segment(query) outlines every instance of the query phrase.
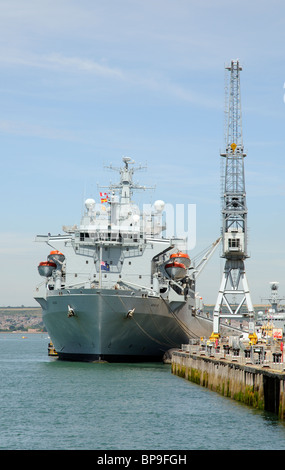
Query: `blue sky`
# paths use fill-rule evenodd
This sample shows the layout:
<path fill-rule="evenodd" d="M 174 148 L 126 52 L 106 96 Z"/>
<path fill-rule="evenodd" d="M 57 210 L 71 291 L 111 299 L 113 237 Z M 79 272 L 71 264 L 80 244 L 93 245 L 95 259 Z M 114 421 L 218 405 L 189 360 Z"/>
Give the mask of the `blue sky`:
<path fill-rule="evenodd" d="M 285 121 L 285 3 L 281 0 L 262 1 L 185 0 L 0 0 L 0 104 L 1 179 L 0 190 L 1 223 L 0 238 L 0 305 L 36 305 L 33 296 L 34 286 L 41 281 L 37 271 L 38 263 L 46 259 L 47 247 L 34 242 L 35 234 L 62 233 L 62 225 L 79 223 L 84 199 L 90 196 L 98 199 L 97 183 L 105 184 L 115 177 L 103 167 L 111 162 L 118 166 L 124 154 L 148 166 L 148 171 L 136 175 L 139 182 L 157 186 L 152 200 L 163 199 L 168 203 L 197 204 L 197 244 L 194 255 L 211 244 L 220 235 L 220 152 L 224 146 L 224 67 L 232 59 L 239 59 L 243 67 L 241 78 L 244 145 L 248 156 L 245 160 L 250 259 L 245 263 L 253 301 L 257 303 L 269 294 L 269 281 L 280 281 L 280 294 L 285 295 L 284 203 L 285 199 L 284 127 Z M 215 303 L 224 264 L 217 251 L 199 278 L 198 289 L 206 302 Z M 145 192 L 144 199 L 139 194 L 139 202 L 150 202 Z"/>

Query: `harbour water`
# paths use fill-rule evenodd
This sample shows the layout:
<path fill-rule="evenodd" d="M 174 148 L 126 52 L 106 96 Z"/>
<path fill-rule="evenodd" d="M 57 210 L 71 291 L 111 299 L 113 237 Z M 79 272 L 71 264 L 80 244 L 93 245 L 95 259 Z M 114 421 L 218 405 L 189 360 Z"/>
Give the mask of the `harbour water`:
<path fill-rule="evenodd" d="M 47 355 L 48 338 L 46 334 L 2 334 L 0 336 L 0 376 L 1 380 L 0 435 L 0 449 L 5 450 L 212 450 L 285 450 L 285 426 L 274 415 L 252 409 L 171 374 L 170 365 L 160 364 L 125 364 L 61 362 Z"/>

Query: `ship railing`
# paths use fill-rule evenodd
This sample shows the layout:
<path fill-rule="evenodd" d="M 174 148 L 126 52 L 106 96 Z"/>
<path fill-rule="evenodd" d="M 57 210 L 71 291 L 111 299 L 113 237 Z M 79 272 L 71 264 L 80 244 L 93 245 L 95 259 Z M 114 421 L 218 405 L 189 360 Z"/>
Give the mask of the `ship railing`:
<path fill-rule="evenodd" d="M 132 283 L 132 282 L 120 279 L 117 283 L 120 284 L 124 284 L 128 286 L 132 287 L 138 290 L 146 292 L 148 295 L 156 297 L 159 297 L 159 294 L 154 291 L 149 287 L 148 287 L 134 283 Z"/>
<path fill-rule="evenodd" d="M 64 235 L 60 234 L 56 235 L 51 235 L 50 233 L 47 235 L 37 235 L 35 238 L 35 242 L 44 242 L 48 243 L 48 242 L 50 239 L 55 240 L 59 240 L 61 241 L 66 240 L 71 240 L 73 236 L 69 235 Z"/>
<path fill-rule="evenodd" d="M 110 230 L 104 230 L 96 231 L 98 230 L 90 231 L 86 231 L 83 230 L 76 232 L 75 241 L 80 241 L 80 243 L 87 243 L 110 242 L 120 244 L 124 243 L 126 241 L 131 241 L 136 242 L 140 239 L 144 238 L 144 234 L 137 231 L 122 231 L 122 232 Z"/>
<path fill-rule="evenodd" d="M 64 289 L 73 289 L 71 288 L 82 286 L 82 288 L 87 287 L 87 288 L 91 288 L 91 284 L 94 283 L 89 280 L 85 280 L 87 281 L 83 281 L 71 284 L 65 284 Z"/>
<path fill-rule="evenodd" d="M 120 230 L 120 231 L 110 229 L 110 230 L 104 229 L 106 230 L 80 230 L 75 233 L 75 243 L 93 244 L 102 242 L 104 243 L 117 244 L 121 244 L 138 243 L 140 240 L 146 243 L 146 239 L 159 239 L 157 240 L 166 239 L 159 234 L 152 231 L 143 231 L 131 229 Z"/>
<path fill-rule="evenodd" d="M 256 344 L 244 349 L 240 348 L 233 348 L 226 344 L 214 347 L 216 346 L 212 343 L 208 342 L 199 342 L 194 340 L 191 344 L 191 339 L 188 344 L 182 344 L 180 350 L 181 353 L 185 353 L 186 355 L 191 354 L 208 357 L 220 360 L 221 359 L 245 365 L 250 365 L 259 366 L 263 368 L 268 368 L 280 371 L 285 372 L 285 366 L 283 354 L 275 348 L 268 348 L 262 345 Z"/>
<path fill-rule="evenodd" d="M 95 281 L 85 280 L 87 281 L 83 281 L 75 283 L 66 284 L 62 285 L 60 290 L 64 289 L 65 290 L 81 288 L 84 289 L 100 289 L 99 282 L 100 281 Z M 108 287 L 110 289 L 118 289 L 118 282 L 113 285 Z M 124 289 L 130 289 L 123 285 L 119 288 Z M 52 283 L 52 289 L 49 289 L 53 291 L 53 289 L 54 285 Z M 36 287 L 39 288 L 43 283 Z M 105 289 L 105 284 L 104 287 Z"/>

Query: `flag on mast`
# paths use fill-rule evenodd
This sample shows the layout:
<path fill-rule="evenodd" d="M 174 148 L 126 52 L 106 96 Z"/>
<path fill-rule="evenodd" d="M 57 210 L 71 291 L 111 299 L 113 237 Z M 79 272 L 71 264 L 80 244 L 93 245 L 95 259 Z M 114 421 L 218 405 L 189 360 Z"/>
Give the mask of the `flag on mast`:
<path fill-rule="evenodd" d="M 104 261 L 101 261 L 100 266 L 101 264 L 101 271 L 110 271 L 110 267 L 108 263 Z"/>
<path fill-rule="evenodd" d="M 108 202 L 108 195 L 109 194 L 105 193 L 100 192 L 101 202 L 102 203 Z"/>

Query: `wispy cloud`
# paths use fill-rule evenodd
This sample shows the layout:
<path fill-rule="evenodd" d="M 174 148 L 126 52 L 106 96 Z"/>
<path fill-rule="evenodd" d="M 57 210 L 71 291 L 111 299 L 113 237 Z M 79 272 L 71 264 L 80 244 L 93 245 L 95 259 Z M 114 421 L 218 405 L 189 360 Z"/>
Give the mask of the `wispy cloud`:
<path fill-rule="evenodd" d="M 31 124 L 22 121 L 0 120 L 0 133 L 22 136 L 30 136 L 50 139 L 61 140 L 67 140 L 69 141 L 76 140 L 73 132 L 65 130 L 60 130 L 55 128 L 47 127 L 43 125 Z"/>
<path fill-rule="evenodd" d="M 65 69 L 70 69 L 74 71 L 85 72 L 90 74 L 94 74 L 98 76 L 105 77 L 120 79 L 124 78 L 123 72 L 119 69 L 114 67 L 110 67 L 106 65 L 97 62 L 91 59 L 75 57 L 66 57 L 62 55 L 58 54 L 51 54 L 41 58 L 43 59 L 39 62 L 39 66 L 43 67 Z"/>
<path fill-rule="evenodd" d="M 121 70 L 117 68 L 113 68 L 95 61 L 91 59 L 75 57 L 69 57 L 56 53 L 46 55 L 24 54 L 14 55 L 0 55 L 0 62 L 4 65 L 6 64 L 11 65 L 33 67 L 37 68 L 56 69 L 60 70 L 67 69 L 74 71 L 84 72 L 104 77 L 113 77 L 118 79 L 123 78 L 123 74 Z"/>
<path fill-rule="evenodd" d="M 21 67 L 43 69 L 52 71 L 65 72 L 70 80 L 71 75 L 76 75 L 80 74 L 85 77 L 96 77 L 103 80 L 109 79 L 126 86 L 126 90 L 148 91 L 157 95 L 155 96 L 167 96 L 182 102 L 191 103 L 202 107 L 211 108 L 220 108 L 221 104 L 218 98 L 213 98 L 210 94 L 198 92 L 195 88 L 191 89 L 190 86 L 184 86 L 177 82 L 172 81 L 167 72 L 159 72 L 155 69 L 150 70 L 121 68 L 88 58 L 69 56 L 57 53 L 53 53 L 44 55 L 40 54 L 25 54 L 15 53 L 7 54 L 0 51 L 0 64 L 4 66 Z"/>

